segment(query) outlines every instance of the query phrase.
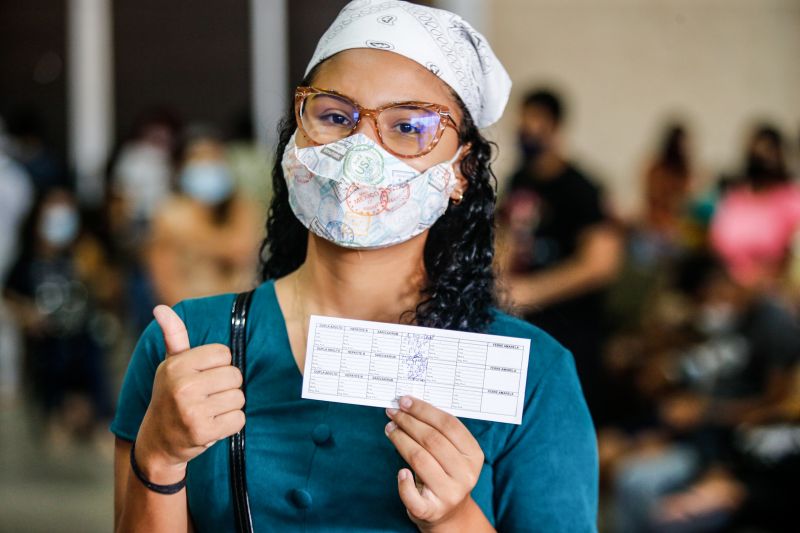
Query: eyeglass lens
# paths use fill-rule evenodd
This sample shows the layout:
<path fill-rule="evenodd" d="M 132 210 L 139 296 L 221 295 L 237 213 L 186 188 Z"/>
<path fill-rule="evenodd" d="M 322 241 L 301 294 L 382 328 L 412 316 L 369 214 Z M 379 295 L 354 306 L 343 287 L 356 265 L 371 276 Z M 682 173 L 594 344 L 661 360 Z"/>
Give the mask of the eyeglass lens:
<path fill-rule="evenodd" d="M 399 155 L 414 155 L 424 152 L 434 140 L 442 117 L 435 111 L 417 105 L 400 105 L 386 108 L 378 115 L 377 126 L 385 147 Z M 312 140 L 320 144 L 324 144 L 342 139 L 350 135 L 355 127 L 359 117 L 358 109 L 349 99 L 326 93 L 308 94 L 301 105 L 300 113 L 303 129 Z"/>

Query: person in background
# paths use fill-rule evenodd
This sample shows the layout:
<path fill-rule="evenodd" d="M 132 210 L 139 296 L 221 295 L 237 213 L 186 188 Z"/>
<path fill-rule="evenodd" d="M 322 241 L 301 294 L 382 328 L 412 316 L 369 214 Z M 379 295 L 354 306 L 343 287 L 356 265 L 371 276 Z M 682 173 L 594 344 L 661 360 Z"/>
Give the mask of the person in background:
<path fill-rule="evenodd" d="M 679 238 L 680 223 L 688 202 L 693 180 L 693 171 L 689 148 L 689 138 L 686 129 L 683 125 L 675 123 L 666 127 L 658 152 L 644 173 L 644 202 L 645 206 L 644 221 L 645 229 L 666 246 L 672 248 Z"/>
<path fill-rule="evenodd" d="M 22 166 L 18 164 L 8 155 L 9 141 L 4 129 L 4 124 L 0 118 L 0 229 L 0 274 L 0 286 L 4 286 L 6 278 L 16 259 L 19 245 L 20 229 L 32 205 L 34 193 L 31 179 Z M 16 325 L 6 308 L 4 301 L 0 297 L 0 404 L 16 399 L 19 387 L 19 376 L 20 343 Z"/>
<path fill-rule="evenodd" d="M 652 396 L 652 376 L 660 376 L 664 380 L 655 395 L 658 425 L 644 429 L 652 435 L 646 446 L 634 444 L 627 457 L 618 464 L 612 477 L 615 490 L 615 530 L 621 533 L 645 531 L 728 531 L 738 511 L 756 502 L 762 515 L 764 506 L 762 487 L 749 483 L 764 479 L 763 472 L 756 473 L 743 468 L 738 445 L 740 428 L 773 422 L 785 416 L 787 401 L 795 396 L 795 377 L 800 366 L 800 324 L 784 305 L 771 295 L 759 293 L 734 281 L 715 257 L 705 252 L 686 257 L 678 267 L 676 288 L 685 295 L 689 313 L 682 328 L 674 331 L 673 338 L 685 337 L 685 343 L 661 354 L 641 354 L 651 368 L 643 369 L 638 382 L 649 382 Z M 786 503 L 773 499 L 773 510 Z"/>
<path fill-rule="evenodd" d="M 257 200 L 259 207 L 266 208 L 271 203 L 272 191 L 270 176 L 273 162 L 271 154 L 256 139 L 251 113 L 248 111 L 238 116 L 233 126 L 233 134 L 226 144 L 226 157 L 237 187 L 244 196 Z"/>
<path fill-rule="evenodd" d="M 125 283 L 125 297 L 126 313 L 134 335 L 138 335 L 150 320 L 150 311 L 155 304 L 152 284 L 146 269 L 145 246 L 150 235 L 152 220 L 157 208 L 171 193 L 174 170 L 174 154 L 180 130 L 180 122 L 169 109 L 153 108 L 142 113 L 138 118 L 129 139 L 124 142 L 109 163 L 107 194 L 108 241 L 115 261 L 123 272 Z"/>
<path fill-rule="evenodd" d="M 608 291 L 608 303 L 606 307 L 606 318 L 612 338 L 636 329 L 660 286 L 666 281 L 679 257 L 688 251 L 697 249 L 704 245 L 707 222 L 698 218 L 699 205 L 692 200 L 692 190 L 697 180 L 690 149 L 690 137 L 685 126 L 679 122 L 664 124 L 655 153 L 648 158 L 642 177 L 641 213 L 625 225 L 626 237 L 626 254 L 618 280 Z M 622 397 L 617 400 L 610 400 L 609 411 L 614 411 L 612 423 L 619 423 L 630 409 L 630 403 Z M 614 379 L 614 363 L 607 360 L 606 368 L 612 377 L 614 391 L 620 391 L 625 384 Z M 610 338 L 610 347 L 618 339 Z"/>
<path fill-rule="evenodd" d="M 30 177 L 37 195 L 41 195 L 53 188 L 68 187 L 71 181 L 63 163 L 48 143 L 46 123 L 40 112 L 32 108 L 22 107 L 11 112 L 8 117 L 6 147 L 6 151 L 9 156 L 23 166 Z"/>
<path fill-rule="evenodd" d="M 788 170 L 784 153 L 784 140 L 778 129 L 768 124 L 761 124 L 755 128 L 747 147 L 745 165 L 740 182 L 732 187 L 723 197 L 716 211 L 711 225 L 710 240 L 712 246 L 722 258 L 732 277 L 740 284 L 764 290 L 775 289 L 784 276 L 790 257 L 791 248 L 800 227 L 800 186 L 793 181 Z"/>
<path fill-rule="evenodd" d="M 225 149 L 218 135 L 209 129 L 200 127 L 189 133 L 185 146 L 178 178 L 179 192 L 161 205 L 154 218 L 151 240 L 147 256 L 149 271 L 158 301 L 172 305 L 184 299 L 219 293 L 240 291 L 252 286 L 255 282 L 259 243 L 263 232 L 259 229 L 264 219 L 256 204 L 237 192 L 232 174 L 225 156 Z"/>
<path fill-rule="evenodd" d="M 121 226 L 116 232 L 122 238 L 141 243 L 147 235 L 149 224 L 153 217 L 158 206 L 170 193 L 173 170 L 173 155 L 179 133 L 179 126 L 176 118 L 168 111 L 155 109 L 146 112 L 139 118 L 131 139 L 123 144 L 111 166 L 109 190 L 111 194 L 112 214 L 111 218 Z"/>
<path fill-rule="evenodd" d="M 536 89 L 524 98 L 520 116 L 519 139 L 523 157 L 520 167 L 512 177 L 500 211 L 504 227 L 499 232 L 501 255 L 499 267 L 504 276 L 501 282 L 507 289 L 513 304 L 522 310 L 526 319 L 549 332 L 574 353 L 582 385 L 596 423 L 600 414 L 600 352 L 603 339 L 603 288 L 615 278 L 620 264 L 622 243 L 620 236 L 604 210 L 600 190 L 578 167 L 566 159 L 562 146 L 562 128 L 565 112 L 560 96 L 548 90 Z"/>
<path fill-rule="evenodd" d="M 30 216 L 24 232 L 24 247 L 6 282 L 5 297 L 24 333 L 26 344 L 26 373 L 32 390 L 34 403 L 40 408 L 46 430 L 46 441 L 56 453 L 74 438 L 103 438 L 96 430 L 111 414 L 110 390 L 105 365 L 106 324 L 98 310 L 97 289 L 107 268 L 92 268 L 94 262 L 86 258 L 96 256 L 97 244 L 81 229 L 81 218 L 74 197 L 64 189 L 52 189 L 37 202 Z"/>

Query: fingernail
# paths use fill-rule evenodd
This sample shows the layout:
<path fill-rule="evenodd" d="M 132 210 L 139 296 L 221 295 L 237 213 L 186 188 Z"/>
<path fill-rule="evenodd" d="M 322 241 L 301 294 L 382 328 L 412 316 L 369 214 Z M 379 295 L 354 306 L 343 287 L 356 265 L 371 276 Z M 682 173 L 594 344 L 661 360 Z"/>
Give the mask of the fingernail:
<path fill-rule="evenodd" d="M 393 417 L 399 410 L 395 408 L 388 408 L 386 409 L 386 413 L 389 417 Z"/>
<path fill-rule="evenodd" d="M 399 404 L 401 408 L 407 409 L 411 407 L 413 402 L 410 396 L 405 396 L 400 399 Z"/>
<path fill-rule="evenodd" d="M 385 425 L 385 431 L 386 435 L 388 435 L 397 428 L 397 425 L 392 421 Z"/>
<path fill-rule="evenodd" d="M 407 479 L 409 474 L 407 469 L 401 469 L 398 474 L 398 478 L 401 482 L 402 481 Z"/>

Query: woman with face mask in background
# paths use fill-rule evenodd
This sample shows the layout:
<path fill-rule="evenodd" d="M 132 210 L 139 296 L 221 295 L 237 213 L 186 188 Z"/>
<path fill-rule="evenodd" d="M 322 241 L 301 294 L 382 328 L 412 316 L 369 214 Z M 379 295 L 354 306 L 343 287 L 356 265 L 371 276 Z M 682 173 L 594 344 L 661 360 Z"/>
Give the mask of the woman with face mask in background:
<path fill-rule="evenodd" d="M 781 292 L 787 267 L 791 262 L 791 255 L 800 234 L 800 187 L 790 173 L 785 160 L 783 137 L 779 130 L 768 124 L 760 124 L 753 130 L 747 146 L 742 177 L 722 198 L 714 214 L 710 230 L 710 241 L 713 248 L 720 256 L 734 281 L 755 292 Z"/>
<path fill-rule="evenodd" d="M 29 391 L 44 421 L 45 443 L 53 453 L 65 453 L 64 446 L 75 438 L 94 437 L 99 422 L 107 420 L 111 413 L 109 384 L 105 364 L 106 349 L 113 339 L 98 332 L 97 325 L 103 323 L 109 333 L 114 329 L 100 309 L 114 294 L 113 282 L 114 276 L 102 262 L 99 242 L 83 230 L 81 219 L 74 197 L 64 189 L 53 189 L 37 201 L 23 230 L 23 245 L 19 257 L 8 278 L 5 290 L 5 297 L 25 337 L 24 388 Z"/>
<path fill-rule="evenodd" d="M 177 179 L 178 193 L 159 207 L 153 222 L 152 240 L 149 247 L 148 262 L 158 301 L 172 306 L 183 299 L 246 289 L 251 286 L 256 275 L 257 242 L 264 234 L 259 228 L 263 219 L 255 204 L 237 193 L 234 180 L 224 154 L 224 146 L 213 132 L 197 129 L 189 134 Z"/>
<path fill-rule="evenodd" d="M 263 244 L 262 283 L 255 291 L 249 312 L 247 340 L 246 407 L 241 373 L 232 365 L 228 348 L 232 294 L 183 302 L 172 309 L 160 307 L 132 357 L 112 431 L 117 435 L 115 512 L 119 531 L 229 531 L 235 527 L 229 484 L 227 437 L 247 424 L 247 480 L 253 524 L 258 531 L 595 531 L 597 469 L 594 433 L 570 354 L 541 330 L 496 310 L 493 259 L 494 178 L 490 170 L 491 146 L 477 129 L 495 123 L 506 105 L 511 81 L 483 37 L 455 14 L 405 2 L 357 0 L 347 5 L 321 40 L 281 128 L 267 236 Z M 470 419 L 460 420 L 418 398 L 400 397 L 398 409 L 383 409 L 301 399 L 301 389 L 310 314 L 490 333 L 532 339 L 524 413 L 521 426 Z"/>

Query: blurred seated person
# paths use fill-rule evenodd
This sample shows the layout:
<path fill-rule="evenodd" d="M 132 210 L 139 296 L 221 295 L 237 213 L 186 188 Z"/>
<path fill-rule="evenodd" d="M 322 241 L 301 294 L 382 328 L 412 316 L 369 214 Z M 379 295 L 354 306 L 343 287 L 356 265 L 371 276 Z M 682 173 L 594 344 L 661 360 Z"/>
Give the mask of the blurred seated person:
<path fill-rule="evenodd" d="M 189 138 L 183 151 L 182 163 L 179 173 L 179 192 L 161 205 L 155 216 L 149 254 L 149 267 L 158 302 L 173 305 L 182 300 L 213 294 L 241 291 L 252 287 L 255 281 L 263 215 L 254 202 L 238 194 L 225 157 L 224 145 L 212 130 L 198 128 Z"/>
<path fill-rule="evenodd" d="M 683 124 L 669 124 L 665 129 L 658 152 L 647 168 L 644 177 L 646 214 L 645 221 L 648 227 L 668 235 L 676 233 L 682 212 L 686 205 L 692 184 L 692 170 L 688 135 Z"/>
<path fill-rule="evenodd" d="M 547 331 L 572 351 L 587 400 L 597 422 L 599 412 L 599 362 L 602 339 L 603 288 L 615 278 L 620 262 L 622 239 L 604 211 L 600 190 L 591 179 L 566 158 L 562 149 L 561 129 L 565 113 L 561 98 L 551 91 L 542 89 L 530 92 L 525 98 L 520 112 L 519 137 L 523 162 L 510 180 L 508 191 L 501 205 L 498 258 L 502 279 L 513 305 L 523 311 L 526 319 Z"/>
<path fill-rule="evenodd" d="M 50 189 L 34 206 L 23 234 L 23 249 L 8 278 L 4 295 L 24 335 L 26 343 L 25 372 L 34 402 L 43 415 L 49 444 L 57 448 L 75 438 L 101 437 L 95 431 L 111 415 L 110 392 L 105 358 L 109 332 L 105 329 L 109 322 L 100 310 L 101 298 L 110 292 L 106 286 L 110 282 L 108 270 L 100 266 L 101 247 L 82 227 L 78 207 L 72 194 L 62 189 Z"/>
<path fill-rule="evenodd" d="M 719 205 L 712 221 L 710 238 L 712 245 L 722 258 L 734 279 L 741 284 L 751 287 L 774 288 L 784 274 L 790 255 L 792 244 L 800 228 L 800 186 L 791 179 L 784 155 L 783 137 L 777 129 L 765 123 L 757 127 L 752 135 L 747 148 L 746 163 L 741 180 L 726 193 Z"/>
<path fill-rule="evenodd" d="M 619 532 L 657 531 L 725 531 L 744 507 L 760 496 L 759 488 L 748 485 L 749 477 L 743 474 L 735 436 L 742 427 L 772 422 L 786 416 L 788 401 L 797 395 L 794 391 L 800 358 L 800 327 L 795 317 L 775 298 L 736 283 L 712 255 L 702 254 L 686 259 L 680 268 L 678 286 L 688 296 L 692 311 L 688 316 L 686 325 L 694 338 L 682 349 L 651 360 L 659 368 L 649 376 L 661 376 L 660 391 L 656 396 L 657 416 L 645 447 L 635 435 L 631 435 L 631 448 L 614 470 L 615 522 Z M 659 388 L 650 383 L 649 391 Z"/>
<path fill-rule="evenodd" d="M 727 455 L 704 471 L 686 487 L 670 491 L 660 499 L 654 509 L 651 531 L 658 533 L 714 531 L 761 531 L 775 533 L 794 533 L 797 529 L 796 511 L 798 483 L 800 476 L 800 369 L 796 366 L 786 375 L 793 383 L 788 394 L 782 400 L 778 399 L 732 430 Z"/>
<path fill-rule="evenodd" d="M 644 196 L 643 200 L 644 210 L 640 231 L 634 235 L 634 250 L 637 262 L 649 266 L 660 263 L 676 255 L 684 245 L 686 240 L 684 227 L 694 178 L 689 143 L 689 137 L 685 127 L 677 122 L 666 126 L 656 154 L 648 164 L 643 174 Z"/>

